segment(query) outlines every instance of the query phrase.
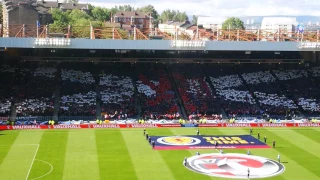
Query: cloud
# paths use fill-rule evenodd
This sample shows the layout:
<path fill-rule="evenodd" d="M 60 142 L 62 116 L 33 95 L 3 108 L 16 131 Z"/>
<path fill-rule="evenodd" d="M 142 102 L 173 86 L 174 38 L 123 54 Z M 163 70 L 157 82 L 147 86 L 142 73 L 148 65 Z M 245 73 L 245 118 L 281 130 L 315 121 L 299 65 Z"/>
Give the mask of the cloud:
<path fill-rule="evenodd" d="M 320 0 L 252 0 L 185 0 L 151 0 L 147 1 L 139 0 L 108 0 L 107 2 L 104 0 L 81 0 L 80 2 L 90 3 L 94 5 L 105 7 L 112 7 L 116 5 L 124 5 L 128 4 L 135 7 L 139 7 L 144 6 L 150 4 L 154 6 L 159 13 L 167 9 L 175 9 L 187 12 L 188 15 L 195 15 L 218 16 L 259 16 L 282 15 L 290 15 L 294 16 L 301 15 L 307 15 L 320 16 Z"/>

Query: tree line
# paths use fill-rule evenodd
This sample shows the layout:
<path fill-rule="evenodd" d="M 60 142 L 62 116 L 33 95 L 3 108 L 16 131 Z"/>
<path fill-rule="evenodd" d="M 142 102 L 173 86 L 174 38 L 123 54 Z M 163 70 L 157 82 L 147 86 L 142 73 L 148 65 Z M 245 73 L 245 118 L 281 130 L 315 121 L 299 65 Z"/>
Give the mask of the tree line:
<path fill-rule="evenodd" d="M 51 13 L 54 21 L 53 26 L 57 27 L 61 26 L 70 25 L 87 25 L 91 22 L 96 26 L 104 24 L 102 23 L 110 20 L 112 15 L 113 15 L 120 11 L 136 11 L 145 13 L 152 16 L 154 19 L 154 23 L 156 24 L 160 23 L 164 23 L 168 21 L 178 21 L 180 22 L 188 20 L 188 16 L 187 16 L 186 12 L 181 12 L 177 10 L 165 10 L 160 15 L 152 5 L 148 5 L 143 7 L 135 8 L 129 5 L 117 6 L 111 8 L 107 8 L 95 6 L 89 4 L 89 9 L 87 13 L 76 9 L 72 10 L 68 10 L 64 12 L 59 9 L 52 9 L 50 13 Z M 65 0 L 65 2 L 70 2 L 77 3 L 77 0 Z M 2 25 L 2 19 L 3 15 L 0 12 L 0 20 Z M 0 9 L 2 13 L 2 6 L 0 3 Z"/>
<path fill-rule="evenodd" d="M 115 14 L 120 11 L 136 11 L 145 13 L 152 16 L 154 20 L 154 24 L 165 23 L 169 21 L 181 22 L 189 20 L 186 12 L 182 12 L 178 10 L 171 10 L 169 9 L 164 11 L 160 14 L 156 11 L 155 7 L 151 5 L 135 8 L 129 5 L 117 6 L 111 8 L 107 8 L 96 6 L 90 5 L 87 12 L 82 11 L 77 9 L 64 11 L 56 8 L 51 9 L 50 12 L 52 14 L 53 22 L 54 23 L 50 24 L 51 31 L 58 32 L 63 32 L 68 25 L 75 27 L 80 27 L 87 26 L 91 25 L 95 27 L 104 27 L 106 22 L 110 21 L 111 17 Z M 231 17 L 226 20 L 222 25 L 222 29 L 244 29 L 244 24 L 239 18 Z M 194 15 L 192 19 L 191 23 L 197 25 L 197 16 Z M 72 2 L 77 3 L 77 0 L 68 0 L 68 2 Z M 0 20 L 2 23 L 2 13 L 0 13 Z M 0 11 L 2 7 L 0 4 Z M 77 30 L 81 32 L 81 29 Z M 88 32 L 84 33 L 88 35 Z"/>
<path fill-rule="evenodd" d="M 111 17 L 115 14 L 120 11 L 133 11 L 142 12 L 152 16 L 154 20 L 154 24 L 156 25 L 160 23 L 165 23 L 169 21 L 181 22 L 189 20 L 186 12 L 182 12 L 178 10 L 165 10 L 160 15 L 152 5 L 148 5 L 143 7 L 135 8 L 129 5 L 117 6 L 110 8 L 106 8 L 97 6 L 89 5 L 89 10 L 86 12 L 79 10 L 72 10 L 62 11 L 59 9 L 52 9 L 51 13 L 54 21 L 52 25 L 54 27 L 66 27 L 67 25 L 78 26 L 87 26 L 91 24 L 96 27 L 100 27 L 104 25 L 104 22 L 110 21 Z M 222 29 L 226 30 L 231 29 L 244 29 L 244 23 L 239 18 L 233 17 L 229 17 L 222 25 Z M 197 24 L 197 16 L 193 15 L 191 23 L 195 25 Z"/>
<path fill-rule="evenodd" d="M 65 28 L 69 25 L 74 26 L 73 31 L 78 31 L 78 34 L 82 34 L 80 27 L 92 25 L 94 27 L 102 27 L 107 26 L 105 22 L 109 22 L 116 13 L 120 11 L 133 11 L 142 12 L 149 15 L 153 17 L 154 21 L 153 23 L 157 26 L 158 23 L 164 23 L 168 21 L 177 21 L 181 22 L 189 20 L 186 12 L 181 12 L 177 10 L 165 10 L 160 15 L 152 5 L 148 5 L 143 7 L 135 8 L 129 5 L 117 6 L 110 8 L 106 8 L 97 6 L 89 5 L 88 11 L 82 11 L 77 9 L 64 11 L 56 8 L 49 11 L 52 14 L 53 22 L 50 26 L 50 31 L 56 32 L 60 32 L 65 31 Z M 80 29 L 74 29 L 79 27 Z M 89 34 L 86 31 L 85 34 Z"/>
<path fill-rule="evenodd" d="M 51 13 L 54 21 L 53 25 L 64 25 L 68 24 L 77 26 L 86 25 L 90 24 L 90 22 L 97 26 L 101 25 L 105 22 L 110 21 L 111 17 L 115 14 L 120 11 L 136 11 L 145 13 L 152 16 L 155 24 L 160 23 L 164 23 L 168 21 L 178 21 L 180 22 L 188 20 L 188 16 L 187 16 L 186 12 L 181 12 L 177 10 L 165 10 L 160 14 L 155 10 L 154 6 L 150 5 L 138 8 L 135 8 L 129 5 L 120 6 L 116 6 L 112 8 L 106 8 L 97 6 L 89 5 L 89 9 L 87 13 L 79 10 L 68 10 L 64 12 L 59 9 L 52 9 Z"/>

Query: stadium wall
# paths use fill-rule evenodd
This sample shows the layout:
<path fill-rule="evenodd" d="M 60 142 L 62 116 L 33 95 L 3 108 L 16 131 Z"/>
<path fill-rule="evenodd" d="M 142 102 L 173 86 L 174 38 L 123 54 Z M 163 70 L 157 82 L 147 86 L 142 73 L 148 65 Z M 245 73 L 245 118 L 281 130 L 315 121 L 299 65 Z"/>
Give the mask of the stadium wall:
<path fill-rule="evenodd" d="M 308 127 L 320 127 L 320 123 L 265 123 L 219 123 L 215 124 L 104 124 L 102 125 L 94 124 L 60 125 L 13 125 L 15 126 L 7 125 L 0 125 L 0 130 L 11 130 L 34 129 L 86 129 L 90 128 L 94 129 L 121 128 L 170 128 L 184 127 L 188 128 L 195 127 L 212 127 L 210 128 L 219 127 L 223 127 L 227 128 L 232 127 L 230 128 L 237 127 L 246 127 L 267 128 L 272 127 L 270 128 L 293 127 L 299 128 Z"/>
<path fill-rule="evenodd" d="M 172 44 L 175 41 L 165 40 L 114 40 L 98 39 L 94 40 L 88 39 L 71 39 L 71 44 L 67 46 L 58 45 L 42 46 L 35 44 L 37 38 L 12 38 L 2 38 L 0 41 L 0 47 L 7 48 L 52 48 L 59 49 L 57 48 L 74 49 L 106 49 L 129 50 L 191 50 L 226 51 L 320 51 L 320 43 L 315 42 L 310 44 L 306 43 L 292 42 L 279 42 L 257 41 L 252 42 L 246 41 L 233 41 L 229 42 L 225 41 L 205 41 L 204 44 L 197 47 L 194 45 L 182 45 L 173 47 Z"/>

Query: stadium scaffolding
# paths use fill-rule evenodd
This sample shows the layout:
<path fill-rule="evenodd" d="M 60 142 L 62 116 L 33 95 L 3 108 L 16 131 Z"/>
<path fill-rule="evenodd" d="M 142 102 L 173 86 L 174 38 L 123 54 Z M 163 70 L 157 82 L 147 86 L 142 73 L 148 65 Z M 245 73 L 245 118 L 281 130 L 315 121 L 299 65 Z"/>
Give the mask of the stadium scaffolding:
<path fill-rule="evenodd" d="M 219 29 L 215 30 L 203 29 L 196 30 L 172 29 L 147 28 L 139 29 L 134 27 L 129 29 L 124 29 L 117 27 L 104 27 L 82 26 L 77 26 L 55 27 L 51 25 L 46 25 L 38 27 L 35 25 L 30 25 L 25 24 L 21 25 L 11 25 L 8 27 L 3 26 L 1 32 L 1 37 L 10 37 L 23 38 L 28 37 L 49 38 L 56 34 L 62 34 L 66 38 L 76 38 L 99 39 L 137 40 L 150 40 L 153 36 L 161 37 L 157 39 L 174 40 L 196 40 L 229 41 L 273 41 L 277 42 L 284 41 L 294 41 L 315 42 L 319 42 L 320 38 L 320 34 L 319 30 L 315 31 L 306 31 L 302 33 L 297 31 L 275 30 L 252 29 L 246 30 L 225 30 Z"/>

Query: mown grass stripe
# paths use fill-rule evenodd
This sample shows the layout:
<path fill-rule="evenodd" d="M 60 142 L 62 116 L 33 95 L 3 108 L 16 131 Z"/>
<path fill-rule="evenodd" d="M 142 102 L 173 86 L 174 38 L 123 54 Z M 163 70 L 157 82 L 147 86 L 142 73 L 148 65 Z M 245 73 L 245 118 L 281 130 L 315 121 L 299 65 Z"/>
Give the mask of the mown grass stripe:
<path fill-rule="evenodd" d="M 137 179 L 135 171 L 129 152 L 128 148 L 122 135 L 121 130 L 116 129 L 112 129 L 108 130 L 97 129 L 95 132 L 96 136 L 96 140 L 97 150 L 99 162 L 100 175 L 100 179 L 104 180 L 105 179 L 119 179 L 123 180 L 127 179 L 133 180 Z"/>
<path fill-rule="evenodd" d="M 69 130 L 68 137 L 67 145 L 64 164 L 63 179 L 68 180 L 88 179 L 93 180 L 99 180 L 100 178 L 98 159 L 96 145 L 95 130 L 91 129 L 82 129 L 80 130 Z"/>
<path fill-rule="evenodd" d="M 30 174 L 29 179 L 34 179 L 43 176 L 41 179 L 63 179 L 64 163 L 65 157 L 68 140 L 68 130 L 51 130 L 49 131 L 44 131 L 43 135 L 40 142 L 40 147 L 37 155 L 36 160 L 33 166 Z M 51 170 L 51 165 L 53 169 Z"/>
<path fill-rule="evenodd" d="M 34 159 L 37 155 L 37 151 L 43 132 L 38 132 L 34 131 L 30 130 L 32 131 L 20 131 L 20 132 L 16 138 L 5 158 L 3 160 L 1 165 L 0 166 L 0 170 L 1 180 L 7 180 L 23 179 L 27 179 L 29 172 L 32 167 L 34 160 Z"/>
<path fill-rule="evenodd" d="M 3 161 L 5 157 L 8 153 L 10 149 L 12 144 L 13 144 L 17 137 L 20 131 L 0 131 L 0 143 L 1 141 L 0 148 L 0 166 Z"/>
<path fill-rule="evenodd" d="M 314 141 L 320 144 L 320 140 L 319 135 L 320 135 L 320 131 L 318 131 L 314 129 L 302 129 L 294 128 L 296 129 L 291 129 L 294 131 Z"/>
<path fill-rule="evenodd" d="M 143 135 L 143 129 L 127 129 L 125 130 L 121 130 L 121 132 L 133 164 L 136 172 L 136 177 L 130 178 L 129 175 L 127 179 L 133 179 L 135 178 L 141 180 L 154 180 L 175 179 L 173 175 L 171 170 L 167 166 L 164 160 L 161 156 L 159 151 L 153 150 Z M 149 134 L 153 136 L 152 130 L 148 130 Z"/>
<path fill-rule="evenodd" d="M 289 137 L 285 139 L 292 144 L 294 145 L 298 145 L 297 147 L 301 148 L 302 149 L 313 158 L 320 158 L 319 148 L 320 144 L 305 136 L 291 129 L 287 129 L 289 130 L 285 132 L 285 135 L 283 135 L 283 133 L 278 132 L 280 131 L 273 132 L 272 129 L 270 129 L 268 130 L 272 132 L 275 134 L 284 138 L 287 137 Z M 300 147 L 304 146 L 306 145 L 309 147 L 307 148 L 303 147 L 303 148 Z M 320 133 L 318 133 L 319 134 L 320 136 Z"/>
<path fill-rule="evenodd" d="M 273 151 L 261 150 L 262 154 L 269 158 L 276 159 L 278 153 L 280 154 L 283 162 L 286 167 L 286 170 L 282 176 L 289 180 L 292 179 L 319 179 L 319 173 L 318 168 L 313 164 L 318 164 L 319 160 L 318 158 L 300 148 L 302 146 L 305 148 L 309 148 L 309 145 L 305 144 L 301 144 L 300 146 L 287 140 L 291 138 L 296 140 L 302 136 L 295 136 L 297 135 L 291 136 L 286 134 L 287 131 L 281 133 L 281 131 L 274 131 L 270 128 L 268 129 L 261 129 L 260 131 L 263 136 L 267 134 L 269 146 L 272 144 L 272 140 L 276 140 L 276 148 L 274 149 L 272 148 Z"/>

